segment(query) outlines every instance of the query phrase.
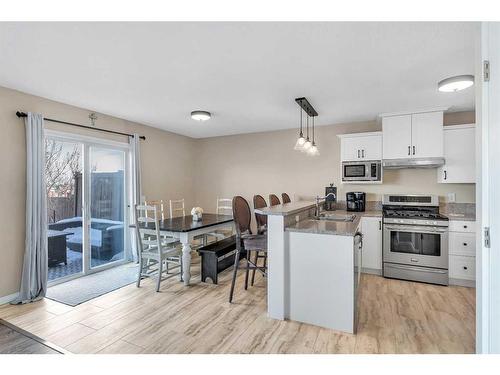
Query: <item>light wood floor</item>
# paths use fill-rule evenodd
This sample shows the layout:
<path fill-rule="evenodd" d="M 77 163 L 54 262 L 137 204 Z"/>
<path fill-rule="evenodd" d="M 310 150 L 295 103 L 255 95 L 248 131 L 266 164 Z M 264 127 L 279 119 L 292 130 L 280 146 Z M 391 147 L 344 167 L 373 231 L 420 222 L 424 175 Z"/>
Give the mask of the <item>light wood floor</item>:
<path fill-rule="evenodd" d="M 358 334 L 352 335 L 296 322 L 268 319 L 266 312 L 266 283 L 262 276 L 256 276 L 257 284 L 245 292 L 243 288 L 243 271 L 239 277 L 234 303 L 229 305 L 228 300 L 231 271 L 227 269 L 219 279 L 219 285 L 200 283 L 199 276 L 195 276 L 193 285 L 185 287 L 175 279 L 164 282 L 160 293 L 155 293 L 152 281 L 146 280 L 139 289 L 133 284 L 77 306 L 72 307 L 46 299 L 28 305 L 0 307 L 0 317 L 73 353 L 473 353 L 475 349 L 475 289 L 459 287 L 445 287 L 387 279 L 371 275 L 362 275 L 360 294 Z"/>
<path fill-rule="evenodd" d="M 40 343 L 33 339 L 23 335 L 20 333 L 0 323 L 0 354 L 60 354 L 60 353 L 47 346 Z"/>

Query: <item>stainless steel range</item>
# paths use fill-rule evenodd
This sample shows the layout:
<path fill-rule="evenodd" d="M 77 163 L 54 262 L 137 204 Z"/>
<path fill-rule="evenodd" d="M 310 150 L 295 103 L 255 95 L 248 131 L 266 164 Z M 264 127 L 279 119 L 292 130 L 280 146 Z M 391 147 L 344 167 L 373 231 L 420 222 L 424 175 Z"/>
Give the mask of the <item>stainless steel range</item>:
<path fill-rule="evenodd" d="M 448 285 L 448 219 L 439 214 L 439 208 L 438 197 L 434 195 L 383 195 L 383 273 L 384 277 L 417 281 L 444 285 Z"/>

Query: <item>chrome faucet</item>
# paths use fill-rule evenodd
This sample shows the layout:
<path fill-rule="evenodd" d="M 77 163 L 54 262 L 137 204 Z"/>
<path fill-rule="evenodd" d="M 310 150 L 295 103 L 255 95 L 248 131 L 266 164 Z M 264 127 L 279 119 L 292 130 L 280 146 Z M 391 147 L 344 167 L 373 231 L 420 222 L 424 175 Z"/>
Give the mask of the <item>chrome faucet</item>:
<path fill-rule="evenodd" d="M 331 196 L 335 199 L 336 199 L 336 195 L 332 192 L 331 192 L 326 195 L 327 196 L 322 197 L 316 196 L 316 216 L 319 216 L 320 214 L 320 201 L 325 200 L 330 196 Z"/>

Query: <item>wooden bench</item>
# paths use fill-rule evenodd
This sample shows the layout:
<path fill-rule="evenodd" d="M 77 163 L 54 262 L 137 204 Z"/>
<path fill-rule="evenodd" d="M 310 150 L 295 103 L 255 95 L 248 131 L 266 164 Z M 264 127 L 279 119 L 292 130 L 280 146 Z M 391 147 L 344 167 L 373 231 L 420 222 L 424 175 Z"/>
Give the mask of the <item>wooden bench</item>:
<path fill-rule="evenodd" d="M 234 235 L 218 241 L 211 243 L 198 249 L 201 256 L 201 281 L 205 282 L 207 278 L 210 278 L 214 284 L 218 284 L 218 274 L 229 267 L 234 265 L 234 261 L 236 249 L 236 236 Z M 243 251 L 240 255 L 240 259 L 244 257 Z"/>

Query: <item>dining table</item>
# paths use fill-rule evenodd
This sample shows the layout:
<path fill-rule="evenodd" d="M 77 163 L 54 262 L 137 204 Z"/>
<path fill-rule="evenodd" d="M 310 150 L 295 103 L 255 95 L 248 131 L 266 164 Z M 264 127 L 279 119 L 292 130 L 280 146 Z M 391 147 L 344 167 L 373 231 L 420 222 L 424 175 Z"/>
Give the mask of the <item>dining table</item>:
<path fill-rule="evenodd" d="M 165 219 L 159 221 L 159 228 L 160 234 L 178 239 L 182 243 L 183 281 L 186 286 L 190 284 L 191 274 L 190 270 L 191 262 L 191 242 L 198 236 L 211 233 L 218 229 L 225 228 L 234 228 L 234 221 L 232 215 L 223 215 L 219 214 L 203 213 L 201 220 L 194 220 L 192 215 L 188 215 Z M 140 223 L 140 228 L 144 229 L 152 234 L 155 234 L 155 223 Z M 135 229 L 135 223 L 129 226 Z"/>

